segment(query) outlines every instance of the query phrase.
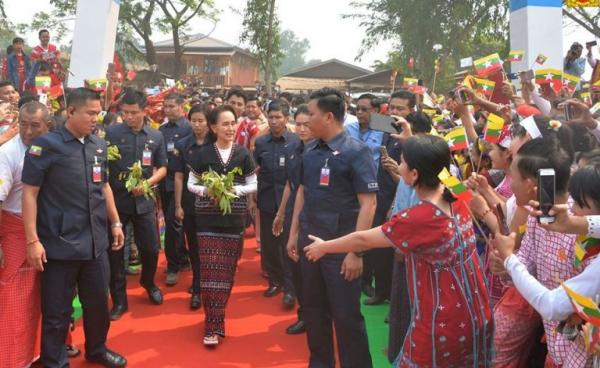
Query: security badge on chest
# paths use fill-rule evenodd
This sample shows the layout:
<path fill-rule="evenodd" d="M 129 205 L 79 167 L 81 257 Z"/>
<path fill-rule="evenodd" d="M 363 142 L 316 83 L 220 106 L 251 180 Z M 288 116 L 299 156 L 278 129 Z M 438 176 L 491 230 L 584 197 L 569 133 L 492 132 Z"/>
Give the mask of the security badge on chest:
<path fill-rule="evenodd" d="M 328 187 L 330 182 L 330 170 L 328 166 L 328 159 L 326 159 L 324 166 L 321 168 L 319 185 Z"/>
<path fill-rule="evenodd" d="M 98 183 L 102 182 L 102 167 L 98 160 L 97 156 L 94 156 L 94 164 L 92 167 L 92 182 L 94 183 Z"/>

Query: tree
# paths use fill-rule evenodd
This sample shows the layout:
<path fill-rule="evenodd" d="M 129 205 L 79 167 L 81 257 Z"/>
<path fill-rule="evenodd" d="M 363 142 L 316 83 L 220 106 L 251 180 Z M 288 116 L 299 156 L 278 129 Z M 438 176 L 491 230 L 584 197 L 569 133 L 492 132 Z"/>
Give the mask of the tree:
<path fill-rule="evenodd" d="M 572 7 L 566 7 L 562 9 L 564 15 L 578 24 L 598 38 L 600 38 L 600 8 Z"/>
<path fill-rule="evenodd" d="M 247 42 L 250 46 L 250 50 L 258 57 L 263 75 L 267 93 L 271 95 L 271 81 L 283 55 L 281 51 L 281 37 L 279 29 L 279 21 L 275 9 L 275 0 L 249 0 L 244 13 L 243 30 L 240 38 L 241 42 Z"/>
<path fill-rule="evenodd" d="M 181 74 L 183 50 L 181 43 L 181 39 L 182 33 L 189 29 L 190 21 L 199 17 L 213 17 L 214 13 L 209 12 L 213 7 L 213 0 L 155 0 L 157 5 L 162 9 L 162 14 L 164 21 L 157 22 L 158 28 L 165 32 L 171 32 L 173 38 L 174 54 L 175 52 L 174 63 L 174 78 L 178 79 Z"/>
<path fill-rule="evenodd" d="M 183 51 L 180 40 L 182 35 L 189 30 L 190 21 L 203 17 L 214 17 L 214 0 L 121 0 L 116 46 L 116 50 L 121 56 L 128 55 L 132 58 L 143 56 L 149 65 L 156 64 L 156 53 L 152 39 L 153 31 L 159 30 L 173 35 L 175 56 L 174 61 L 176 78 L 180 77 Z M 68 31 L 64 25 L 64 18 L 74 16 L 76 12 L 77 0 L 49 0 L 54 9 L 49 13 L 42 12 L 36 13 L 32 22 L 28 24 L 21 24 L 17 27 L 21 32 L 30 31 L 36 31 L 42 28 L 52 29 L 53 38 L 60 39 Z M 146 51 L 145 55 L 140 51 L 136 37 L 140 38 Z"/>
<path fill-rule="evenodd" d="M 361 27 L 365 29 L 365 35 L 358 58 L 362 57 L 368 50 L 376 46 L 382 40 L 391 40 L 395 43 L 396 53 L 390 65 L 404 74 L 412 74 L 425 80 L 426 83 L 432 83 L 435 60 L 440 58 L 442 69 L 437 81 L 449 78 L 460 58 L 470 56 L 487 56 L 476 42 L 485 41 L 497 45 L 499 40 L 508 46 L 508 0 L 458 0 L 454 1 L 440 0 L 423 1 L 419 0 L 374 0 L 367 3 L 357 2 L 351 4 L 358 12 L 343 17 L 358 19 Z M 408 70 L 408 62 L 411 57 L 415 60 L 413 70 Z M 439 51 L 434 50 L 434 44 L 443 46 Z M 473 45 L 479 46 L 476 50 Z"/>
<path fill-rule="evenodd" d="M 283 56 L 278 72 L 278 76 L 286 74 L 305 65 L 306 64 L 305 55 L 310 47 L 310 43 L 308 39 L 299 39 L 293 31 L 289 30 L 286 30 L 281 33 L 281 49 Z"/>

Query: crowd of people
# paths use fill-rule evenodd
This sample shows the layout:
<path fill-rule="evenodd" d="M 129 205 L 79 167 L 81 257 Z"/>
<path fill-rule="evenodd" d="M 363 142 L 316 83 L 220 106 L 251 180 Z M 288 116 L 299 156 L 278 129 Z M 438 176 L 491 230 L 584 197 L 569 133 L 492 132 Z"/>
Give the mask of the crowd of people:
<path fill-rule="evenodd" d="M 600 64 L 589 47 L 588 63 L 594 67 L 592 80 L 575 88 L 544 88 L 522 72 L 519 84 L 506 79 L 495 88 L 503 103 L 462 77 L 448 94 L 436 94 L 421 86 L 407 85 L 382 99 L 368 92 L 355 99 L 329 87 L 307 94 L 279 93 L 270 97 L 232 86 L 224 96 L 180 85 L 167 88 L 152 96 L 128 86 L 110 70 L 107 80 L 118 85 L 101 90 L 74 87 L 57 99 L 28 92 L 29 70 L 46 71 L 62 83 L 56 48 L 49 44 L 49 32 L 43 29 L 31 59 L 23 53 L 23 39 L 15 39 L 7 64 L 6 81 L 0 82 L 0 267 L 0 367 L 27 367 L 39 358 L 43 367 L 66 367 L 79 350 L 70 341 L 74 297 L 81 299 L 86 360 L 110 367 L 125 367 L 127 359 L 106 346 L 109 327 L 128 312 L 127 274 L 137 274 L 151 304 L 162 305 L 164 290 L 157 286 L 157 268 L 162 247 L 166 258 L 165 286 L 177 285 L 180 273 L 191 267 L 190 309 L 204 309 L 203 345 L 215 348 L 226 335 L 226 311 L 248 227 L 255 227 L 262 274 L 269 280 L 263 297 L 281 296 L 283 308 L 297 308 L 297 320 L 282 333 L 307 335 L 309 367 L 369 367 L 373 366 L 361 304 L 362 293 L 366 307 L 390 302 L 388 360 L 397 367 L 597 367 L 600 363 L 600 329 L 572 299 L 572 292 L 594 300 L 586 308 L 597 311 L 600 225 Z M 581 67 L 579 46 L 571 49 L 564 69 Z M 541 184 L 542 173 L 553 172 L 551 190 Z M 372 123 L 388 117 L 388 128 Z M 159 229 L 164 218 L 164 245 Z"/>

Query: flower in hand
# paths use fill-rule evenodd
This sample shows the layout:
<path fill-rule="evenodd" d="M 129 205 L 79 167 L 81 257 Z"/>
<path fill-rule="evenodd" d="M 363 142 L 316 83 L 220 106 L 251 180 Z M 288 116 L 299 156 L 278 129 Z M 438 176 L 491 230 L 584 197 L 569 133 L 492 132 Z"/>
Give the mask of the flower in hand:
<path fill-rule="evenodd" d="M 313 262 L 315 262 L 321 258 L 326 254 L 323 244 L 324 244 L 324 240 L 312 235 L 309 235 L 308 238 L 314 242 L 304 248 L 304 251 L 307 259 Z"/>

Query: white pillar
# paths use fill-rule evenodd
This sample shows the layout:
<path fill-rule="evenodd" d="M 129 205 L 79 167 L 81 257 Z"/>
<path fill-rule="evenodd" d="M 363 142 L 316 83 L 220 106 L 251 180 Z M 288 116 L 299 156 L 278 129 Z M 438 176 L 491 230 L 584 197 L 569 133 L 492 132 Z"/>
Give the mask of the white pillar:
<path fill-rule="evenodd" d="M 70 70 L 73 75 L 69 75 L 68 87 L 83 87 L 85 79 L 96 79 L 106 77 L 108 63 L 112 62 L 114 53 L 120 0 L 79 0 L 77 5 L 76 18 L 71 55 Z"/>
<path fill-rule="evenodd" d="M 525 50 L 525 56 L 521 62 L 512 62 L 511 72 L 516 72 L 529 69 L 533 64 L 533 69 L 550 68 L 563 69 L 563 61 L 562 0 L 510 0 L 510 40 L 511 50 Z M 533 63 L 540 52 L 549 58 L 542 66 Z"/>

